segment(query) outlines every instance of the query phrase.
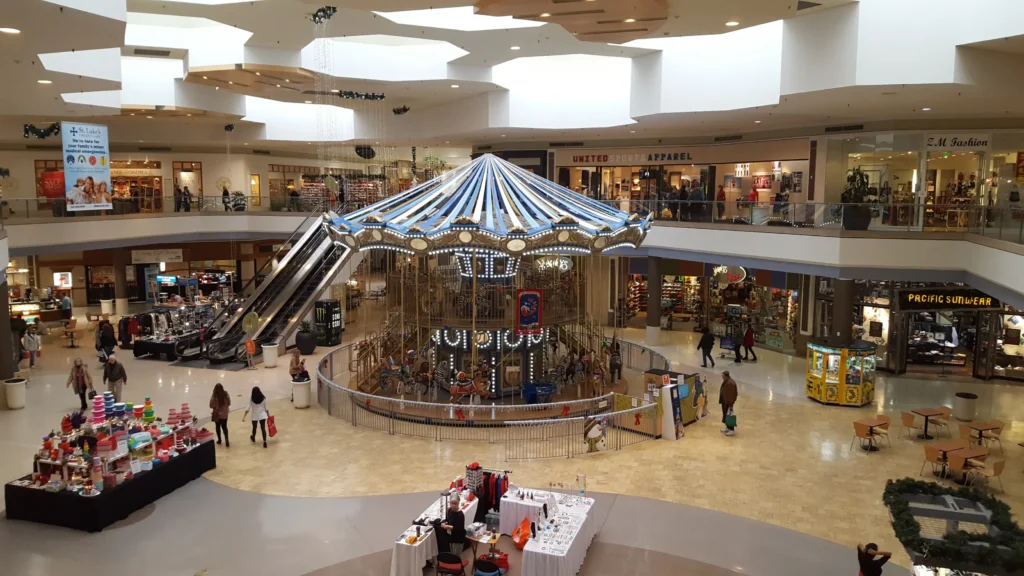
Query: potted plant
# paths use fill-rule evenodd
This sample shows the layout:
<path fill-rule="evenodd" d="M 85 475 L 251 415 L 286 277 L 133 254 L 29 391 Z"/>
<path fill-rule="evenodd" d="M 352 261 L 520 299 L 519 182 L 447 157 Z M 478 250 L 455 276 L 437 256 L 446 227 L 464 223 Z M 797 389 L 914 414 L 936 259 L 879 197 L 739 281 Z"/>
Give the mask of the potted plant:
<path fill-rule="evenodd" d="M 859 167 L 854 167 L 847 176 L 847 181 L 842 193 L 842 225 L 845 230 L 868 230 L 872 215 L 868 197 L 869 193 L 869 178 L 867 173 Z"/>
<path fill-rule="evenodd" d="M 311 322 L 307 320 L 302 320 L 299 325 L 295 340 L 296 346 L 302 355 L 308 355 L 313 353 L 317 347 L 318 337 L 316 326 Z"/>

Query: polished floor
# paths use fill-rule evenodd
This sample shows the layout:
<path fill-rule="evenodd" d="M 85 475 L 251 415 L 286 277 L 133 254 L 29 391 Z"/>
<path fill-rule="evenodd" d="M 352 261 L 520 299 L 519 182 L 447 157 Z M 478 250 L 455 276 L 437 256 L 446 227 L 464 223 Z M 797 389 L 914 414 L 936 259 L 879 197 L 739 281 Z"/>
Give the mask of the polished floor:
<path fill-rule="evenodd" d="M 444 442 L 390 435 L 334 420 L 318 407 L 298 411 L 290 405 L 287 367 L 233 372 L 182 368 L 121 352 L 128 374 L 127 399 L 139 401 L 150 395 L 160 414 L 186 400 L 197 414 L 205 414 L 210 392 L 216 381 L 227 386 L 236 410 L 244 409 L 250 387 L 259 384 L 269 398 L 281 432 L 265 449 L 248 441 L 249 427 L 237 411 L 231 418 L 232 447 L 218 449 L 218 469 L 111 530 L 95 536 L 17 522 L 0 522 L 0 549 L 28 574 L 49 574 L 75 562 L 74 553 L 121 535 L 137 540 L 144 557 L 157 559 L 155 574 L 298 574 L 376 573 L 382 556 L 411 515 L 424 508 L 429 495 L 443 488 L 471 461 L 511 468 L 518 484 L 540 488 L 573 482 L 578 474 L 586 474 L 588 489 L 640 508 L 653 528 L 671 521 L 673 529 L 645 531 L 618 521 L 605 523 L 582 574 L 611 574 L 601 555 L 634 557 L 680 574 L 853 573 L 853 546 L 871 540 L 898 553 L 892 563 L 906 567 L 909 561 L 896 542 L 880 497 L 885 480 L 919 474 L 924 443 L 911 436 L 897 439 L 898 426 L 893 424 L 892 448 L 869 454 L 851 444 L 853 420 L 881 411 L 899 420 L 899 411 L 951 403 L 954 391 L 967 390 L 980 394 L 979 417 L 1009 420 L 1001 452 L 997 447 L 992 459 L 1007 458 L 1004 499 L 1017 514 L 1024 510 L 1024 474 L 1018 442 L 1024 441 L 1024 387 L 967 380 L 880 377 L 876 404 L 858 409 L 820 406 L 803 397 L 804 360 L 758 349 L 759 363 L 719 363 L 715 369 L 700 369 L 695 334 L 682 331 L 663 334 L 661 350 L 680 372 L 700 371 L 708 376 L 715 399 L 722 369 L 729 369 L 740 383 L 738 436 L 723 437 L 714 418 L 688 427 L 683 440 L 648 442 L 621 450 L 576 458 L 505 462 L 503 445 L 484 442 Z M 26 474 L 41 436 L 58 425 L 61 415 L 77 407 L 77 397 L 64 386 L 74 356 L 86 358 L 97 386 L 102 375 L 91 349 L 66 350 L 47 340 L 38 367 L 31 371 L 26 409 L 0 412 L 0 471 L 7 480 Z M 398 524 L 353 530 L 340 510 L 355 507 L 356 526 L 386 516 Z M 790 547 L 764 549 L 758 540 L 773 531 L 795 539 Z M 642 343 L 642 330 L 625 330 L 619 337 Z M 348 326 L 345 342 L 360 338 L 359 323 Z M 713 534 L 732 545 L 726 550 L 706 542 Z M 219 534 L 228 541 L 224 546 L 201 546 Z M 787 564 L 758 563 L 779 552 Z"/>

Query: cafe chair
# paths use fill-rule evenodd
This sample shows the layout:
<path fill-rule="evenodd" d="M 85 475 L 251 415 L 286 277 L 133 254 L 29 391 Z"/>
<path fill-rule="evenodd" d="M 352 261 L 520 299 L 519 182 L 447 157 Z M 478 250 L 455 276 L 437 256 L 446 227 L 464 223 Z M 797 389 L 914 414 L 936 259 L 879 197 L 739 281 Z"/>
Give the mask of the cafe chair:
<path fill-rule="evenodd" d="M 967 464 L 969 467 L 980 468 L 984 468 L 985 464 L 985 460 L 989 454 L 989 450 L 987 447 L 983 449 L 983 454 L 975 458 L 967 458 Z"/>
<path fill-rule="evenodd" d="M 934 417 L 930 420 L 930 426 L 944 428 L 950 438 L 951 438 L 950 421 L 952 414 L 952 408 L 948 406 L 942 406 L 938 409 L 942 411 L 942 416 Z"/>
<path fill-rule="evenodd" d="M 440 552 L 437 557 L 437 568 L 436 573 L 439 575 L 456 576 L 454 575 L 465 576 L 465 564 L 460 557 L 449 552 Z"/>
<path fill-rule="evenodd" d="M 965 424 L 961 423 L 959 426 L 959 434 L 961 440 L 967 440 L 970 445 L 977 443 L 978 439 L 973 430 Z"/>
<path fill-rule="evenodd" d="M 926 465 L 930 463 L 932 466 L 932 472 L 936 473 L 943 469 L 945 465 L 945 462 L 941 451 L 929 445 L 924 445 L 924 451 L 925 457 L 919 475 L 923 475 L 923 472 Z"/>
<path fill-rule="evenodd" d="M 901 428 L 898 435 L 899 439 L 905 429 L 920 430 L 924 427 L 917 424 L 914 414 L 909 412 L 901 412 Z"/>
<path fill-rule="evenodd" d="M 966 457 L 959 456 L 954 452 L 950 452 L 947 456 L 949 470 L 951 470 L 954 476 L 958 473 L 962 473 L 964 476 L 964 483 L 969 485 L 977 471 L 975 467 L 968 465 Z"/>
<path fill-rule="evenodd" d="M 1004 421 L 994 420 L 991 422 L 998 424 L 998 428 L 990 431 L 986 431 L 982 433 L 982 440 L 986 445 L 991 447 L 994 443 L 999 443 L 1000 452 L 1003 453 L 1003 448 L 1001 442 L 1001 435 L 1005 425 Z"/>
<path fill-rule="evenodd" d="M 865 439 L 869 448 L 875 446 L 875 440 L 881 436 L 872 433 L 870 427 L 856 422 L 854 422 L 855 435 L 851 441 L 850 450 L 852 450 L 853 445 L 859 438 L 862 449 L 864 446 Z"/>
<path fill-rule="evenodd" d="M 889 436 L 889 428 L 891 424 L 891 419 L 889 416 L 881 415 L 877 418 L 884 423 L 869 430 L 878 438 L 884 438 L 891 448 L 891 440 Z"/>
<path fill-rule="evenodd" d="M 1000 460 L 992 463 L 992 468 L 979 468 L 976 472 L 979 477 L 984 477 L 989 484 L 991 484 L 990 480 L 993 478 L 999 479 L 1000 491 L 1002 493 L 1006 493 L 1001 480 L 1001 476 L 1005 468 L 1006 460 Z"/>

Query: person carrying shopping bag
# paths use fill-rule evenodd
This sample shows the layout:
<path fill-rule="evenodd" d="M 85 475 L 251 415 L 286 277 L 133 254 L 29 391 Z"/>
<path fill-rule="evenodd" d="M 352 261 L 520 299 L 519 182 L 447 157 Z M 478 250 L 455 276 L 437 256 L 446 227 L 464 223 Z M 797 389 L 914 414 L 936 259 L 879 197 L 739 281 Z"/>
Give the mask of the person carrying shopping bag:
<path fill-rule="evenodd" d="M 86 399 L 87 392 L 94 390 L 91 377 L 81 358 L 76 358 L 67 382 L 66 387 L 71 387 L 74 393 L 78 395 L 81 403 L 81 410 L 84 414 L 88 407 Z"/>
<path fill-rule="evenodd" d="M 254 444 L 256 441 L 256 435 L 257 425 L 259 426 L 262 434 L 263 442 L 263 447 L 267 449 L 267 421 L 270 416 L 266 403 L 266 398 L 258 387 L 253 387 L 251 393 L 250 403 L 243 416 L 243 421 L 251 412 L 252 431 L 250 439 Z"/>
<path fill-rule="evenodd" d="M 723 371 L 723 381 L 720 389 L 719 398 L 719 403 L 722 407 L 723 413 L 722 421 L 725 426 L 721 431 L 728 436 L 735 436 L 735 421 L 734 406 L 738 396 L 738 390 L 737 383 L 731 377 L 729 371 Z"/>

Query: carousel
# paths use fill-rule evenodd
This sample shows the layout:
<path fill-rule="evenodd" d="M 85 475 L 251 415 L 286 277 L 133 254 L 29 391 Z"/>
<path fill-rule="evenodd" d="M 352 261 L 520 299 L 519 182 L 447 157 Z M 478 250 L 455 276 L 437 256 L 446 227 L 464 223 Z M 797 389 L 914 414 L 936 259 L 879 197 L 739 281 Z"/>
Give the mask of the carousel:
<path fill-rule="evenodd" d="M 594 278 L 608 278 L 608 259 L 601 256 L 618 248 L 639 246 L 651 222 L 581 195 L 489 154 L 409 190 L 333 220 L 334 239 L 360 251 L 384 250 L 387 318 L 381 330 L 359 345 L 352 372 L 357 375 L 349 386 L 369 393 L 435 402 L 539 402 L 598 396 L 606 391 L 610 364 L 616 362 L 617 347 L 590 318 L 610 307 L 594 288 Z"/>

